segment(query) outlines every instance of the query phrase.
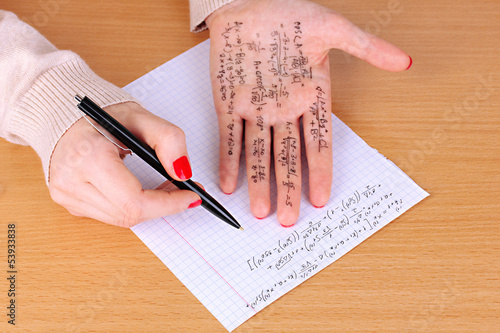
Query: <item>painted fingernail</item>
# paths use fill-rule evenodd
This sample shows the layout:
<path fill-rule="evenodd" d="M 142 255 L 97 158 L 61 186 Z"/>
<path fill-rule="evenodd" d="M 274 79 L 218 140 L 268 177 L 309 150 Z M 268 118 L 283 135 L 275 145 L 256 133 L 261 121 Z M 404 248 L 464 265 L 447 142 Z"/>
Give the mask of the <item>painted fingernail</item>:
<path fill-rule="evenodd" d="M 285 228 L 291 227 L 295 224 L 288 225 L 285 225 L 281 224 L 281 226 Z"/>
<path fill-rule="evenodd" d="M 232 193 L 233 192 L 227 193 L 223 191 L 222 192 L 227 195 L 231 195 Z"/>
<path fill-rule="evenodd" d="M 325 205 L 320 206 L 312 205 L 316 208 L 323 208 Z"/>
<path fill-rule="evenodd" d="M 260 220 L 264 219 L 264 217 L 255 217 Z"/>
<path fill-rule="evenodd" d="M 202 200 L 200 199 L 196 201 L 191 203 L 188 207 L 188 208 L 192 208 L 200 206 L 202 204 Z"/>
<path fill-rule="evenodd" d="M 173 163 L 175 174 L 182 180 L 186 180 L 192 177 L 192 172 L 189 161 L 187 157 L 188 156 L 183 156 L 179 158 Z"/>
<path fill-rule="evenodd" d="M 412 65 L 412 60 L 411 56 L 409 56 L 410 62 L 406 70 L 410 69 L 410 68 Z"/>

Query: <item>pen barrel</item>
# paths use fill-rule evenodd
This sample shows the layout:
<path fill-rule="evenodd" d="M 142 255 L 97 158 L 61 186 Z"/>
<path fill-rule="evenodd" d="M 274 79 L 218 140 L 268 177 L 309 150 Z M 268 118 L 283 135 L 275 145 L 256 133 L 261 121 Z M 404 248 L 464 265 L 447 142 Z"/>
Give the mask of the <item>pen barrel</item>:
<path fill-rule="evenodd" d="M 183 181 L 178 181 L 172 178 L 167 172 L 162 165 L 154 150 L 142 141 L 86 96 L 79 101 L 78 108 L 105 129 L 118 140 L 130 149 L 139 157 L 167 179 L 173 183 L 176 187 L 182 190 L 189 190 L 198 194 L 202 201 L 202 206 L 214 215 L 235 228 L 240 228 L 239 224 L 236 220 L 221 204 L 195 183 L 191 180 Z"/>
<path fill-rule="evenodd" d="M 192 191 L 199 195 L 202 201 L 201 206 L 206 209 L 215 216 L 236 228 L 240 228 L 241 227 L 233 216 L 215 199 L 207 192 L 193 182 L 192 181 L 178 182 L 174 180 L 173 183 L 180 189 L 184 189 Z"/>
<path fill-rule="evenodd" d="M 152 167 L 170 181 L 174 181 L 172 177 L 168 174 L 162 165 L 154 150 L 144 143 L 127 129 L 106 112 L 87 97 L 84 97 L 77 107 L 101 126 Z"/>

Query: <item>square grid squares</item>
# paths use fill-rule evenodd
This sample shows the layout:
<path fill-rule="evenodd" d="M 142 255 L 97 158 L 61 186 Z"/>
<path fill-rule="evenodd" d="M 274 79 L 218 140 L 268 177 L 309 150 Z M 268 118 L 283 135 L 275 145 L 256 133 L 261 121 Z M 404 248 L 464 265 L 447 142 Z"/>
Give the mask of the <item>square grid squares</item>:
<path fill-rule="evenodd" d="M 285 229 L 279 226 L 276 215 L 276 201 L 272 205 L 274 212 L 261 222 L 253 217 L 248 206 L 248 195 L 245 164 L 241 162 L 237 190 L 230 196 L 223 194 L 218 188 L 218 128 L 213 104 L 209 74 L 209 42 L 206 41 L 128 85 L 125 89 L 135 95 L 147 109 L 182 128 L 185 132 L 193 173 L 193 179 L 201 182 L 209 193 L 230 211 L 244 227 L 245 231 L 235 230 L 202 209 L 191 209 L 183 213 L 149 221 L 134 227 L 133 231 L 169 268 L 230 332 L 260 310 L 337 259 L 425 197 L 427 193 L 420 188 L 391 162 L 369 146 L 337 118 L 333 117 L 332 128 L 334 135 L 334 184 L 329 204 L 322 209 L 313 208 L 308 201 L 308 170 L 306 161 L 302 160 L 303 176 L 301 215 L 295 226 Z M 377 187 L 377 197 L 390 193 L 402 201 L 397 210 L 390 208 L 378 221 L 378 225 L 367 231 L 372 224 L 352 223 L 341 227 L 343 217 L 353 213 L 351 208 L 340 214 L 346 198 L 360 198 L 356 208 L 363 209 L 376 203 L 376 197 L 365 198 L 361 194 L 368 186 Z M 154 188 L 164 180 L 137 158 L 126 158 L 127 165 L 142 183 L 144 187 Z M 320 222 L 323 230 L 330 228 L 333 232 L 315 245 L 310 251 L 306 250 L 308 239 L 304 238 L 310 225 Z M 252 261 L 267 250 L 272 252 L 263 265 L 252 268 Z M 279 260 L 288 254 L 293 257 L 286 264 L 277 269 Z M 314 263 L 315 267 L 309 274 L 303 274 L 306 262 Z M 337 245 L 335 254 L 330 257 L 321 254 Z M 382 215 L 383 210 L 380 204 L 371 210 Z M 285 248 L 279 247 L 292 237 L 294 241 Z M 364 230 L 355 237 L 350 236 L 358 230 Z M 276 186 L 271 197 L 276 199 Z"/>

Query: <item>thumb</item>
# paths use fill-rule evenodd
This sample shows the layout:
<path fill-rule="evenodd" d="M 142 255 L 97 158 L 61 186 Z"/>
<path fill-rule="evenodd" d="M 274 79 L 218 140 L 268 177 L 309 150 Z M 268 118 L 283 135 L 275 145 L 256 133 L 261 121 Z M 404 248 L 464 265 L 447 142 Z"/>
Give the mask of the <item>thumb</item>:
<path fill-rule="evenodd" d="M 328 48 L 338 48 L 371 64 L 374 66 L 384 70 L 396 72 L 405 70 L 410 68 L 412 63 L 411 57 L 394 45 L 378 37 L 364 31 L 338 13 L 333 12 L 328 14 L 327 27 L 324 31 L 329 31 L 326 43 Z"/>

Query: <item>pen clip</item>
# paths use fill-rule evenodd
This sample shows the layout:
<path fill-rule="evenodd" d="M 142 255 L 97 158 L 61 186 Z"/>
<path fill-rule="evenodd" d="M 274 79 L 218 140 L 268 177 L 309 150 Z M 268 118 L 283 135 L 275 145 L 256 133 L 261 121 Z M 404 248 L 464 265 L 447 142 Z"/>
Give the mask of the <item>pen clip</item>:
<path fill-rule="evenodd" d="M 134 155 L 133 154 L 132 150 L 123 147 L 114 141 L 108 136 L 95 126 L 85 114 L 79 109 L 78 110 L 85 119 L 92 127 L 109 141 L 115 145 L 115 146 L 124 151 L 128 154 L 130 155 Z M 77 97 L 79 97 L 79 96 L 75 96 L 75 99 L 78 101 Z M 80 100 L 81 102 L 81 97 Z"/>

